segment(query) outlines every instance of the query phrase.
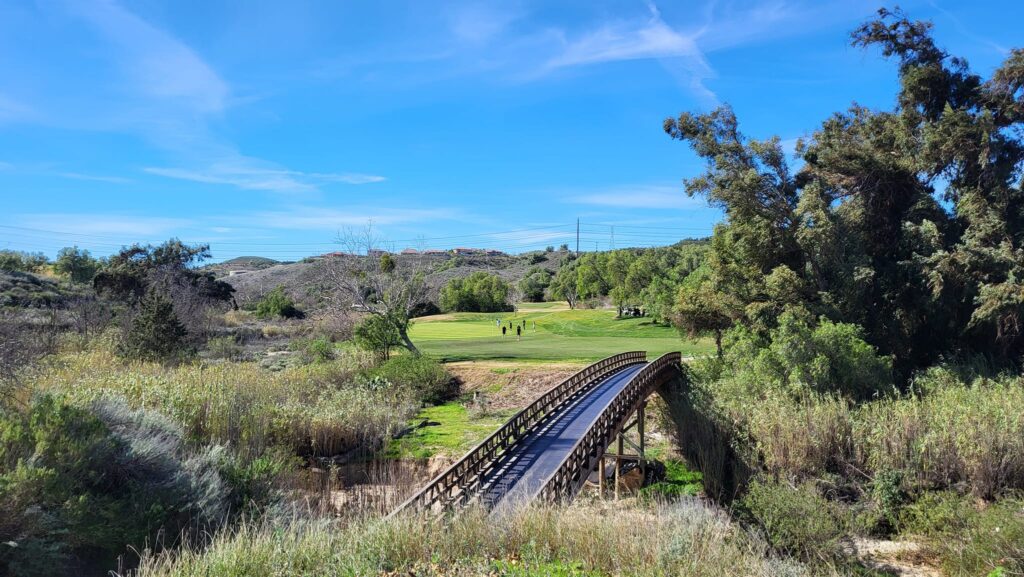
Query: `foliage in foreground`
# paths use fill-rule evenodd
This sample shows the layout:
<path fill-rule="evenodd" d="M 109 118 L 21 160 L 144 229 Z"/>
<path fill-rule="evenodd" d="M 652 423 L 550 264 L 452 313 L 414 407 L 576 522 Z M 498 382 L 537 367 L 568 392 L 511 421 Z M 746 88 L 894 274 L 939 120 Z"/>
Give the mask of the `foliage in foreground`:
<path fill-rule="evenodd" d="M 181 429 L 160 414 L 129 409 L 122 404 L 103 400 L 82 409 L 50 396 L 38 398 L 24 413 L 11 409 L 0 414 L 0 574 L 25 576 L 76 573 L 95 567 L 112 567 L 117 556 L 127 553 L 127 547 L 172 545 L 182 538 L 189 539 L 204 530 L 213 530 L 224 521 L 231 499 L 231 486 L 220 477 L 220 464 L 228 459 L 222 449 L 214 447 L 192 451 L 186 447 Z"/>
<path fill-rule="evenodd" d="M 388 521 L 374 520 L 356 522 L 344 527 L 329 523 L 297 523 L 284 527 L 251 524 L 242 526 L 233 534 L 221 533 L 206 551 L 187 549 L 173 555 L 147 557 L 142 564 L 139 577 L 259 577 L 337 576 L 374 575 L 389 572 L 418 575 L 564 575 L 568 576 L 613 575 L 717 576 L 731 574 L 771 577 L 809 575 L 804 566 L 774 557 L 762 541 L 731 522 L 728 516 L 691 498 L 660 510 L 646 511 L 632 509 L 602 510 L 578 506 L 565 509 L 540 507 L 496 519 L 474 510 L 447 521 L 405 516 Z"/>

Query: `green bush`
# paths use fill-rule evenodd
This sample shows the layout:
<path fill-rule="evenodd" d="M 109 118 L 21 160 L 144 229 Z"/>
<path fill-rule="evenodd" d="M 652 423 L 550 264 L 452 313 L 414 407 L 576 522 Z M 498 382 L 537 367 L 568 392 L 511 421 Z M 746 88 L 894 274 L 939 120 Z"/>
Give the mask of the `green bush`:
<path fill-rule="evenodd" d="M 863 400 L 892 389 L 891 358 L 879 355 L 864 339 L 860 328 L 853 324 L 835 323 L 823 318 L 815 326 L 796 315 L 787 313 L 780 317 L 778 327 L 765 336 L 743 327 L 735 327 L 726 333 L 724 359 L 706 361 L 715 365 L 716 376 L 727 394 L 760 396 L 772 391 L 783 392 L 797 399 L 810 393 L 835 394 L 848 399 Z"/>
<path fill-rule="evenodd" d="M 255 313 L 258 318 L 265 319 L 278 317 L 287 318 L 302 318 L 303 314 L 297 309 L 293 300 L 289 296 L 285 294 L 283 286 L 278 286 L 267 294 L 256 304 Z"/>
<path fill-rule="evenodd" d="M 368 371 L 366 376 L 370 378 L 381 378 L 401 389 L 414 391 L 417 398 L 426 403 L 438 403 L 454 395 L 457 391 L 457 383 L 441 364 L 427 356 L 403 355 L 395 357 Z"/>
<path fill-rule="evenodd" d="M 237 342 L 237 338 L 233 335 L 227 335 L 225 336 L 212 338 L 207 341 L 207 349 L 212 357 L 221 359 L 234 360 L 241 358 L 243 349 Z"/>
<path fill-rule="evenodd" d="M 927 492 L 921 495 L 913 502 L 902 508 L 898 524 L 900 533 L 912 537 L 953 537 L 962 533 L 974 508 L 969 499 L 954 490 Z"/>
<path fill-rule="evenodd" d="M 227 511 L 229 491 L 217 472 L 223 450 L 214 448 L 194 453 L 186 449 L 181 429 L 157 413 L 130 409 L 114 401 L 96 401 L 89 409 L 72 406 L 57 398 L 48 396 L 37 398 L 24 413 L 12 411 L 0 414 L 0 544 L 0 575 L 44 575 L 79 574 L 82 568 L 113 569 L 116 557 L 125 553 L 127 546 L 160 548 L 219 525 Z"/>
<path fill-rule="evenodd" d="M 310 362 L 324 362 L 332 360 L 336 357 L 335 346 L 331 340 L 325 336 L 320 336 L 315 338 L 294 340 L 290 343 L 289 348 L 301 352 L 305 361 Z"/>
<path fill-rule="evenodd" d="M 974 511 L 968 516 L 965 530 L 955 538 L 944 538 L 937 541 L 936 546 L 942 560 L 943 567 L 948 575 L 1024 575 L 1024 499 L 1007 499 L 992 504 L 979 511 Z"/>
<path fill-rule="evenodd" d="M 741 507 L 763 530 L 770 544 L 778 550 L 808 561 L 829 561 L 839 558 L 839 542 L 847 533 L 846 523 L 838 506 L 821 495 L 813 483 L 809 482 L 795 486 L 764 480 L 755 480 L 742 500 Z"/>
<path fill-rule="evenodd" d="M 388 360 L 391 355 L 391 350 L 403 344 L 398 330 L 393 323 L 383 316 L 379 315 L 370 315 L 363 319 L 353 330 L 353 338 L 357 346 L 364 350 L 371 351 L 384 360 Z"/>

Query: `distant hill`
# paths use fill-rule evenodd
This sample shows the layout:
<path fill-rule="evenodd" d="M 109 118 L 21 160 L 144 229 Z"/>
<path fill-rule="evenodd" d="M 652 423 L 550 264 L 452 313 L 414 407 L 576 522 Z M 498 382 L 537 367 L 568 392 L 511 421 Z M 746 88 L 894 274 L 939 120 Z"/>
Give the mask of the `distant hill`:
<path fill-rule="evenodd" d="M 31 273 L 18 271 L 0 270 L 0 307 L 40 307 L 59 304 L 69 297 L 76 293 L 55 281 L 44 276 Z"/>
<path fill-rule="evenodd" d="M 265 269 L 282 263 L 276 260 L 264 257 L 256 256 L 241 256 L 219 263 L 206 266 L 202 269 L 211 272 L 216 276 L 227 276 L 230 274 L 237 274 L 240 272 L 248 272 Z"/>
<path fill-rule="evenodd" d="M 482 254 L 454 255 L 449 253 L 424 255 L 394 255 L 400 266 L 406 261 L 413 259 L 428 271 L 426 281 L 431 290 L 431 299 L 436 302 L 436 295 L 440 288 L 451 279 L 465 277 L 477 271 L 491 272 L 511 283 L 517 282 L 533 267 L 540 267 L 554 272 L 572 252 L 552 252 L 534 251 L 517 255 L 486 255 Z M 218 276 L 236 288 L 236 300 L 241 304 L 258 299 L 279 285 L 307 311 L 314 311 L 324 305 L 324 292 L 326 285 L 324 257 L 315 257 L 292 263 L 279 263 L 248 272 L 230 274 L 231 268 L 222 269 Z"/>

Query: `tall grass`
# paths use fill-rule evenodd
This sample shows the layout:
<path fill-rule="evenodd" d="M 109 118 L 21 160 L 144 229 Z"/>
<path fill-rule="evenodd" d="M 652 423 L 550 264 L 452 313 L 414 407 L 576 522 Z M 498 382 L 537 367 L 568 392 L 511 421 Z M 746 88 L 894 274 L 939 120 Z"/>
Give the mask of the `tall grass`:
<path fill-rule="evenodd" d="M 233 534 L 221 533 L 208 549 L 201 551 L 185 549 L 173 555 L 149 556 L 143 560 L 138 577 L 252 577 L 345 576 L 386 574 L 431 575 L 654 575 L 719 576 L 724 574 L 757 576 L 808 575 L 804 566 L 774 557 L 762 540 L 738 527 L 723 513 L 692 499 L 659 510 L 611 509 L 584 505 L 566 508 L 536 507 L 515 515 L 493 518 L 480 511 L 468 511 L 449 521 L 406 515 L 392 520 L 361 520 L 341 527 L 337 522 L 293 522 L 283 527 L 262 523 L 243 524 Z"/>
<path fill-rule="evenodd" d="M 369 367 L 369 359 L 354 352 L 332 361 L 271 372 L 252 362 L 184 365 L 169 368 L 156 363 L 124 362 L 105 347 L 94 347 L 83 351 L 67 352 L 53 358 L 34 378 L 32 383 L 37 389 L 59 392 L 78 402 L 86 403 L 100 397 L 120 397 L 132 406 L 157 409 L 182 425 L 187 439 L 195 442 L 227 444 L 243 454 L 258 455 L 273 446 L 285 446 L 302 456 L 332 456 L 355 450 L 376 450 L 412 416 L 418 407 L 414 392 L 400 387 L 361 386 L 357 374 Z"/>
<path fill-rule="evenodd" d="M 796 397 L 771 390 L 744 395 L 718 389 L 718 383 L 693 383 L 688 391 L 666 397 L 683 453 L 699 458 L 709 456 L 710 472 L 727 471 L 731 465 L 720 461 L 727 456 L 744 466 L 770 473 L 773 477 L 799 480 L 838 476 L 858 485 L 887 472 L 899 472 L 907 491 L 954 489 L 988 499 L 1024 490 L 1024 379 L 1019 377 L 979 378 L 967 383 L 951 369 L 934 369 L 917 378 L 913 392 L 854 404 L 835 395 L 811 393 Z M 698 462 L 707 482 L 715 478 Z M 696 435 L 705 429 L 715 434 Z M 716 486 L 708 494 L 719 495 Z"/>
<path fill-rule="evenodd" d="M 968 488 L 978 497 L 990 499 L 1009 492 L 1024 490 L 1024 379 L 1007 377 L 995 380 L 979 378 L 968 384 L 959 383 L 948 371 L 934 370 L 920 379 L 921 394 L 869 403 L 859 410 L 854 423 L 854 443 L 858 450 L 857 459 L 872 471 L 896 470 L 908 475 L 915 486 L 928 489 Z"/>

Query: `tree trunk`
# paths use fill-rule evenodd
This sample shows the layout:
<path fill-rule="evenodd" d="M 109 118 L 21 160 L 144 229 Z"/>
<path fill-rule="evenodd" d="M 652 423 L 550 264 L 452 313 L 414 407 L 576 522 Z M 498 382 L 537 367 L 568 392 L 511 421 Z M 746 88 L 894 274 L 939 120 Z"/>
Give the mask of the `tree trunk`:
<path fill-rule="evenodd" d="M 715 333 L 715 339 L 717 351 L 717 355 L 720 360 L 723 356 L 722 337 L 722 331 L 718 330 Z"/>
<path fill-rule="evenodd" d="M 400 328 L 399 331 L 400 337 L 405 347 L 408 350 L 416 356 L 420 356 L 421 353 L 411 340 L 405 328 Z"/>

